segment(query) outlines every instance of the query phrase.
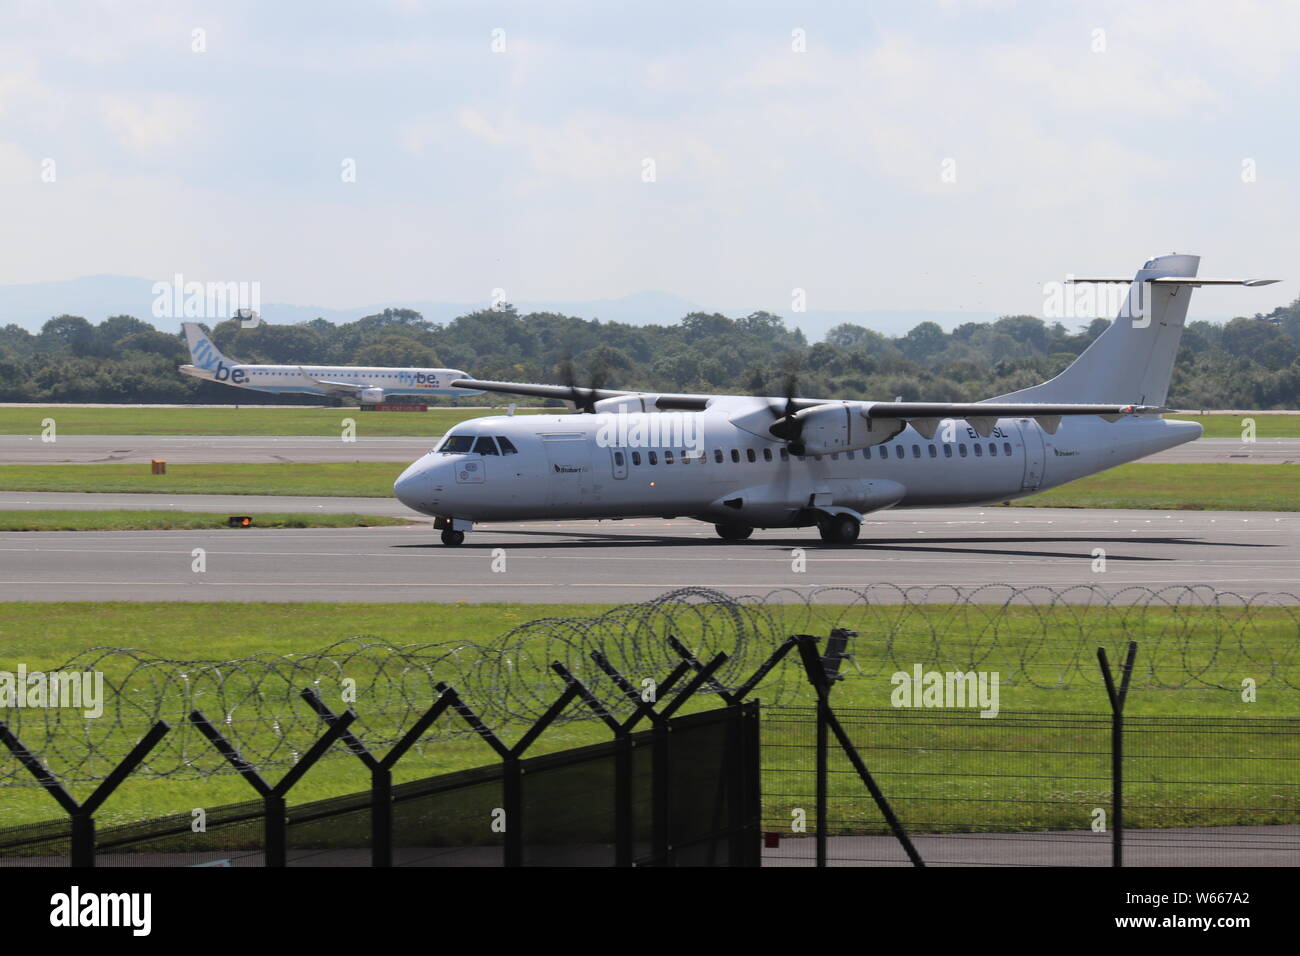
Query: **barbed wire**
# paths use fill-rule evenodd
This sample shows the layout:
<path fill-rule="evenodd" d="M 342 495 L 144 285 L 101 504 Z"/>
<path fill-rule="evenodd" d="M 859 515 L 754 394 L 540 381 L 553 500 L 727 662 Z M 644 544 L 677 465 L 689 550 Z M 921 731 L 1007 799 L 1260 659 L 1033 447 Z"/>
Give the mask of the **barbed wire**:
<path fill-rule="evenodd" d="M 876 585 L 782 590 L 739 597 L 704 588 L 676 589 L 644 603 L 617 606 L 597 615 L 543 618 L 522 624 L 482 643 L 457 640 L 399 645 L 379 636 L 354 636 L 308 653 L 255 655 L 237 660 L 179 660 L 129 648 L 92 648 L 51 671 L 104 675 L 103 715 L 91 719 L 73 707 L 0 707 L 0 719 L 64 782 L 91 781 L 105 777 L 153 723 L 166 719 L 173 728 L 136 775 L 184 780 L 233 771 L 185 718 L 192 710 L 201 710 L 258 769 L 291 766 L 320 735 L 321 719 L 298 695 L 310 687 L 336 712 L 352 705 L 359 715 L 351 732 L 380 754 L 397 742 L 437 698 L 440 681 L 453 686 L 498 735 L 532 724 L 564 687 L 549 665 L 558 660 L 616 714 L 627 715 L 635 705 L 592 660 L 596 651 L 631 682 L 662 679 L 682 660 L 665 639 L 674 634 L 703 662 L 722 652 L 729 658 L 715 676 L 724 688 L 737 689 L 790 633 L 828 635 L 833 627 L 855 631 L 846 679 L 878 682 L 901 669 L 998 670 L 1002 684 L 1054 690 L 1100 684 L 1094 649 L 1139 640 L 1143 648 L 1133 685 L 1139 689 L 1241 689 L 1243 678 L 1290 691 L 1300 689 L 1300 599 L 1289 593 L 1243 594 L 1193 586 L 1104 591 L 1097 587 L 917 586 Z M 810 699 L 796 661 L 788 656 L 754 691 L 767 704 L 792 704 Z M 443 718 L 420 740 L 419 747 L 474 734 L 463 722 Z M 33 784 L 37 782 L 8 754 L 0 753 L 0 782 Z M 590 710 L 575 703 L 560 720 L 592 719 Z"/>

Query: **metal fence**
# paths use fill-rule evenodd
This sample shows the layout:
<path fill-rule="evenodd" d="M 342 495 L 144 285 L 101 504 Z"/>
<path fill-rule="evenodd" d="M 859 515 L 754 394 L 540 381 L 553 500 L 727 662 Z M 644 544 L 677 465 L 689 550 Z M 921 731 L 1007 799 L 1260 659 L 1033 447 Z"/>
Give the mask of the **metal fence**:
<path fill-rule="evenodd" d="M 193 710 L 186 720 L 259 796 L 260 800 L 168 817 L 97 831 L 94 816 L 172 730 L 165 721 L 157 722 L 83 802 L 78 800 L 5 724 L 0 724 L 0 742 L 67 814 L 66 822 L 0 830 L 0 864 L 21 865 L 211 866 L 492 865 L 747 866 L 759 863 L 759 777 L 758 704 L 740 702 L 713 681 L 727 655 L 701 662 L 680 642 L 672 641 L 679 663 L 656 685 L 667 697 L 645 691 L 598 654 L 596 662 L 631 712 L 619 717 L 558 661 L 551 665 L 564 687 L 545 712 L 514 744 L 501 739 L 452 686 L 439 685 L 437 699 L 387 753 L 378 754 L 351 732 L 356 712 L 333 713 L 312 688 L 301 691 L 324 730 L 279 782 L 268 781 L 203 713 Z M 438 721 L 460 719 L 499 759 L 492 765 L 393 786 L 393 767 Z M 289 807 L 290 793 L 326 752 L 336 747 L 350 753 L 370 771 L 369 791 Z M 574 706 L 587 709 L 610 730 L 611 741 L 531 757 L 525 755 L 557 718 Z M 696 713 L 678 713 L 699 692 L 720 694 L 725 706 Z"/>
<path fill-rule="evenodd" d="M 187 861 L 282 865 L 593 862 L 621 865 L 756 861 L 758 821 L 757 769 L 762 761 L 763 862 L 777 864 L 1294 864 L 1300 861 L 1300 719 L 1126 715 L 1128 689 L 1239 691 L 1243 672 L 1260 688 L 1291 695 L 1297 685 L 1296 609 L 1269 598 L 1150 603 L 1097 616 L 1063 604 L 988 606 L 971 600 L 930 607 L 862 602 L 792 609 L 690 590 L 593 617 L 530 622 L 489 646 L 452 642 L 402 647 L 358 639 L 312 654 L 218 662 L 168 661 L 106 648 L 82 657 L 113 676 L 109 707 L 102 722 L 73 720 L 64 712 L 10 710 L 0 736 L 14 758 L 0 764 L 0 780 L 41 785 L 66 813 L 66 820 L 0 832 L 0 862 Z M 1040 692 L 1083 691 L 1084 713 L 1003 711 L 991 720 L 972 710 L 832 706 L 851 690 L 889 685 L 891 671 L 920 666 L 961 673 L 996 667 L 1007 684 Z M 126 778 L 196 780 L 222 773 L 242 775 L 258 799 L 208 812 L 205 825 L 217 843 L 203 844 L 187 815 L 95 831 L 95 816 Z M 672 722 L 704 720 L 692 712 L 710 695 L 762 728 L 761 741 L 722 736 L 688 759 Z M 496 756 L 493 766 L 394 785 L 392 770 L 406 755 L 476 742 Z M 369 791 L 290 807 L 289 793 L 318 760 L 350 760 L 371 777 Z M 603 725 L 608 738 L 595 746 L 532 757 L 530 749 L 548 728 L 579 719 Z M 817 628 L 827 639 L 778 628 L 791 622 L 813 624 L 827 616 L 865 629 Z M 365 707 L 336 714 L 327 707 L 349 683 Z M 481 827 L 498 810 L 505 828 L 453 843 L 447 835 Z M 580 837 L 564 812 L 580 805 L 587 830 Z M 1118 670 L 1106 659 L 1106 645 L 1126 653 Z M 71 796 L 78 783 L 95 785 L 83 802 Z M 1080 648 L 1095 636 L 1087 668 Z"/>
<path fill-rule="evenodd" d="M 857 753 L 868 764 L 919 855 L 930 866 L 1300 866 L 1300 718 L 1253 718 L 1124 716 L 1116 742 L 1113 714 L 1044 714 L 1003 711 L 994 719 L 982 719 L 976 711 L 839 709 L 838 716 Z M 847 754 L 832 747 L 825 757 L 825 814 L 819 814 L 817 711 L 806 707 L 768 707 L 763 712 L 765 865 L 819 865 L 819 843 L 824 844 L 822 865 L 908 865 L 911 861 L 861 783 Z"/>

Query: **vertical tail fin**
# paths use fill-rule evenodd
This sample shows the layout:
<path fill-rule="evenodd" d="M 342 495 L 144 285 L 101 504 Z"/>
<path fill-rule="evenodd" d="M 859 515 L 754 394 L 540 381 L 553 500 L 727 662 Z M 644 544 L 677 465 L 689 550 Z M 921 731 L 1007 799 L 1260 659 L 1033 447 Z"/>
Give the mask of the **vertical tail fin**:
<path fill-rule="evenodd" d="M 1193 285 L 1177 282 L 1162 284 L 1153 281 L 1161 278 L 1194 279 L 1200 266 L 1198 255 L 1167 255 L 1148 260 L 1132 279 L 1126 301 L 1115 320 L 1071 365 L 1050 381 L 993 399 L 1040 402 L 1102 403 L 1109 402 L 1159 406 L 1165 403 Z M 1109 279 L 1092 281 L 1125 281 Z"/>
<path fill-rule="evenodd" d="M 236 364 L 222 354 L 210 340 L 207 334 L 199 324 L 186 322 L 182 326 L 184 330 L 194 366 L 200 369 L 214 370 L 221 364 L 231 366 Z"/>

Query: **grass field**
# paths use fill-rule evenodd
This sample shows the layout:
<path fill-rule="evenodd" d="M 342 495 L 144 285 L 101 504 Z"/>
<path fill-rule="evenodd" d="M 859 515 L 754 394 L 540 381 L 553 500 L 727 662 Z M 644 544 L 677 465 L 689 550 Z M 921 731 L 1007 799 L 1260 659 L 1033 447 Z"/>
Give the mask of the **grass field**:
<path fill-rule="evenodd" d="M 54 418 L 60 434 L 329 436 L 340 433 L 342 419 L 349 417 L 357 421 L 357 434 L 362 437 L 437 436 L 458 422 L 485 415 L 504 413 L 507 403 L 493 409 L 434 407 L 424 413 L 392 413 L 362 412 L 354 407 L 306 407 L 290 406 L 270 408 L 150 408 L 126 406 L 102 408 L 0 406 L 0 434 L 40 434 L 44 418 Z M 1257 437 L 1300 437 L 1300 412 L 1292 414 L 1263 414 L 1254 416 Z M 1243 416 L 1174 414 L 1166 417 L 1201 422 L 1207 437 L 1241 437 Z M 517 414 L 538 413 L 541 409 L 520 407 Z M 551 414 L 564 410 L 558 408 L 544 410 Z"/>
<path fill-rule="evenodd" d="M 152 475 L 148 463 L 124 464 L 11 465 L 0 466 L 0 490 L 60 492 L 330 496 L 391 498 L 393 482 L 407 465 L 393 462 L 339 462 L 331 463 L 235 463 L 169 464 L 165 475 Z"/>
<path fill-rule="evenodd" d="M 1255 423 L 1255 433 L 1257 438 L 1291 438 L 1300 437 L 1300 413 L 1245 415 L 1204 415 L 1172 414 L 1164 417 L 1177 420 L 1200 422 L 1204 430 L 1203 437 L 1220 438 L 1241 438 L 1244 430 L 1243 420 L 1248 417 L 1252 417 Z"/>
<path fill-rule="evenodd" d="M 90 510 L 78 511 L 30 510 L 0 510 L 0 531 L 85 531 L 182 530 L 227 528 L 228 514 L 153 510 L 127 511 Z M 252 526 L 259 528 L 332 528 L 386 526 L 407 524 L 399 518 L 353 514 L 260 513 L 252 516 Z"/>
<path fill-rule="evenodd" d="M 404 467 L 401 463 L 348 463 L 170 464 L 166 475 L 151 475 L 146 464 L 0 465 L 0 490 L 18 491 L 391 497 L 393 481 Z M 1020 501 L 1015 505 L 1033 507 L 1124 508 L 1183 510 L 1300 511 L 1300 465 L 1285 464 L 1191 463 L 1165 464 L 1136 463 L 1123 466 Z"/>
<path fill-rule="evenodd" d="M 1016 502 L 1017 506 L 1038 507 L 1110 508 L 1248 511 L 1300 511 L 1300 465 L 1288 464 L 1187 463 L 1169 464 L 1134 463 L 1122 466 Z"/>
<path fill-rule="evenodd" d="M 1300 684 L 1300 655 L 1284 653 L 1296 642 L 1295 619 L 1287 608 L 1258 611 L 1252 625 L 1226 641 L 1220 633 L 1236 612 L 1103 609 L 1088 610 L 1087 634 L 1081 634 L 1077 608 L 1011 607 L 1000 611 L 996 645 L 981 657 L 977 666 L 1009 675 L 1000 697 L 1003 710 L 1040 714 L 1105 713 L 1108 707 L 1090 655 L 1096 642 L 1108 645 L 1115 660 L 1130 636 L 1143 645 L 1127 710 L 1132 715 L 1255 717 L 1295 715 L 1297 692 L 1280 684 L 1279 675 Z M 309 652 L 357 634 L 376 635 L 397 644 L 449 639 L 483 643 L 524 622 L 547 616 L 589 616 L 606 609 L 591 605 L 520 606 L 514 605 L 272 604 L 0 603 L 0 669 L 55 667 L 93 646 L 129 646 L 173 659 L 226 660 L 254 655 Z M 874 608 L 872 637 L 855 641 L 856 668 L 834 691 L 838 707 L 889 707 L 889 674 L 905 661 L 962 660 L 989 634 L 985 614 L 957 614 L 947 605 Z M 957 730 L 882 731 L 921 747 L 924 760 L 939 760 L 945 776 L 912 775 L 910 790 L 923 805 L 932 796 L 975 799 L 988 795 L 991 752 L 1000 748 L 1049 781 L 1024 783 L 1025 793 L 1043 785 L 1061 791 L 1080 767 L 1060 755 L 1032 756 L 1035 747 L 1064 750 L 1060 729 L 1015 728 L 996 719 L 975 721 L 984 744 L 974 748 Z M 243 780 L 224 774 L 199 780 L 130 778 L 98 815 L 103 825 L 250 799 L 253 792 Z M 494 762 L 489 749 L 479 740 L 462 738 L 433 745 L 398 764 L 400 781 Z M 292 803 L 367 789 L 368 781 L 360 762 L 340 754 L 315 767 L 293 791 Z M 0 827 L 59 816 L 51 798 L 35 787 L 0 786 Z M 530 753 L 540 753 L 607 739 L 603 726 L 589 720 L 553 726 Z M 1264 674 L 1267 658 L 1276 662 L 1255 703 L 1244 704 L 1237 690 L 1162 688 L 1195 672 L 1202 680 L 1236 686 L 1243 674 Z M 1266 770 L 1282 791 L 1300 782 L 1300 759 L 1277 762 Z M 1094 787 L 1055 811 L 1060 826 L 1087 825 L 1069 814 L 1099 801 Z M 834 807 L 852 806 L 862 793 L 850 774 L 836 774 Z M 1262 737 L 1270 756 L 1300 757 L 1297 740 Z M 1024 806 L 992 804 L 991 817 L 1013 827 Z M 775 747 L 765 757 L 770 790 L 788 757 Z M 355 706 L 369 728 L 382 728 L 384 717 L 359 698 Z M 801 682 L 788 676 L 785 703 L 808 703 Z M 108 679 L 120 679 L 129 662 L 119 658 L 103 665 Z M 1195 639 L 1180 643 L 1169 636 L 1189 622 Z M 1173 771 L 1161 798 L 1184 793 Z M 1089 751 L 1104 747 L 1104 733 L 1095 732 L 1083 742 Z M 782 634 L 785 615 L 799 613 L 777 608 L 773 631 Z M 1147 813 L 1150 826 L 1188 822 Z M 536 659 L 538 681 L 560 688 Z M 1039 686 L 1067 674 L 1072 674 L 1068 687 Z M 1215 822 L 1239 822 L 1252 816 L 1217 815 Z M 773 688 L 763 685 L 756 695 L 771 702 Z M 892 643 L 890 656 L 880 656 L 886 634 Z M 780 800 L 767 809 L 780 816 Z M 512 741 L 521 728 L 504 733 Z M 73 789 L 84 797 L 87 784 Z"/>
<path fill-rule="evenodd" d="M 0 434 L 41 434 L 45 418 L 53 418 L 59 435 L 193 435 L 216 436 L 335 436 L 341 433 L 345 417 L 355 420 L 357 437 L 437 436 L 461 421 L 492 414 L 505 414 L 506 404 L 495 408 L 432 407 L 426 412 L 365 412 L 356 407 L 303 407 L 242 408 L 230 407 L 208 408 L 154 408 L 127 406 L 105 408 L 0 406 Z M 541 409 L 518 408 L 517 414 L 538 413 Z M 559 408 L 546 410 L 552 414 L 564 410 Z"/>

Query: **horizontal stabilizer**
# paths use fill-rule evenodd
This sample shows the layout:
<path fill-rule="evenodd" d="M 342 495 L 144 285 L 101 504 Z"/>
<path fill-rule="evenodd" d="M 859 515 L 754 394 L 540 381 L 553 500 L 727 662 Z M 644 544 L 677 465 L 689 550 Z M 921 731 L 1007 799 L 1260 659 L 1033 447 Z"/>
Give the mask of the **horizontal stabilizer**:
<path fill-rule="evenodd" d="M 1182 277 L 1169 276 L 1143 280 L 1160 286 L 1187 286 L 1191 287 L 1210 286 L 1234 286 L 1255 287 L 1278 283 L 1279 279 L 1241 279 Z M 1132 277 L 1076 277 L 1067 279 L 1066 283 L 1131 284 L 1136 280 Z"/>

